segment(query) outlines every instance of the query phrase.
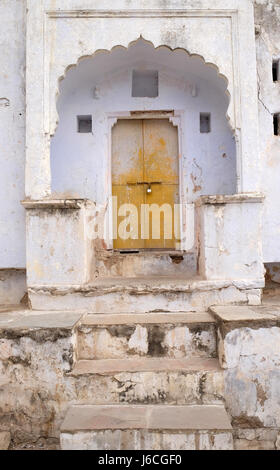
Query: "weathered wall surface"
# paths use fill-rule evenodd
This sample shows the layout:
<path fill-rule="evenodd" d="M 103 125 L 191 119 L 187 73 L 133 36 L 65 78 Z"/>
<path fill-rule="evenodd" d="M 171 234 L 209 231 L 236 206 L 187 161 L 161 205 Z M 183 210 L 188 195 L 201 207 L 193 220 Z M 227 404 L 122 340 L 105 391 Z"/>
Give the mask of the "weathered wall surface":
<path fill-rule="evenodd" d="M 26 269 L 0 269 L 0 304 L 5 305 L 16 305 L 24 300 L 24 296 L 27 290 L 26 281 Z"/>
<path fill-rule="evenodd" d="M 227 334 L 224 343 L 224 364 L 227 369 L 225 375 L 225 393 L 228 406 L 236 426 L 246 427 L 266 427 L 272 429 L 278 429 L 280 426 L 280 399 L 279 394 L 280 374 L 279 367 L 280 357 L 279 350 L 280 328 L 276 327 L 267 328 L 258 328 L 260 329 L 244 328 L 240 328 L 233 330 Z"/>
<path fill-rule="evenodd" d="M 265 262 L 279 262 L 280 258 L 280 246 L 279 242 L 280 228 L 280 201 L 279 196 L 280 174 L 280 137 L 273 135 L 273 114 L 280 112 L 280 82 L 273 82 L 272 73 L 272 61 L 280 57 L 280 41 L 279 37 L 280 21 L 280 0 L 255 0 L 256 47 L 257 57 L 258 85 L 259 111 L 260 133 L 260 146 L 262 166 L 262 189 L 266 197 L 264 208 L 263 223 L 263 253 Z"/>
<path fill-rule="evenodd" d="M 106 375 L 95 374 L 73 375 L 71 370 L 77 353 L 75 331 L 69 324 L 77 321 L 80 315 L 60 312 L 60 316 L 47 313 L 42 321 L 42 314 L 33 314 L 33 320 L 29 312 L 22 312 L 15 328 L 10 328 L 11 320 L 8 315 L 0 324 L 0 392 L 1 396 L 0 419 L 0 431 L 12 432 L 12 448 L 39 446 L 47 439 L 46 446 L 57 446 L 60 426 L 68 407 L 72 404 L 116 404 L 120 403 L 143 404 L 158 404 L 162 403 L 183 404 L 208 404 L 221 403 L 225 398 L 226 406 L 233 419 L 235 449 L 273 449 L 280 448 L 279 355 L 280 326 L 262 326 L 254 328 L 238 326 L 220 337 L 220 359 L 225 369 L 224 374 L 220 371 L 174 372 L 125 372 Z"/>
<path fill-rule="evenodd" d="M 25 233 L 24 210 L 20 204 L 20 200 L 24 198 L 25 134 L 25 45 L 26 23 L 25 0 L 1 0 L 0 7 L 1 26 L 0 31 L 1 57 L 0 80 L 0 155 L 1 162 L 0 179 L 0 268 L 25 268 Z"/>

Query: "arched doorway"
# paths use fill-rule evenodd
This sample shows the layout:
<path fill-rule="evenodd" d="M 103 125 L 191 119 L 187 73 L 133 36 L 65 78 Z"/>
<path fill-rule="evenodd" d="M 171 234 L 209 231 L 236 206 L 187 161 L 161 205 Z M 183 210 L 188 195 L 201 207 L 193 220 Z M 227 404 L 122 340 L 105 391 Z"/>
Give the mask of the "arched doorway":
<path fill-rule="evenodd" d="M 157 48 L 143 39 L 139 39 L 127 48 L 117 47 L 110 52 L 102 51 L 89 58 L 82 59 L 77 66 L 70 69 L 61 84 L 58 104 L 59 124 L 51 146 L 52 192 L 60 196 L 88 198 L 104 208 L 108 207 L 108 199 L 118 191 L 123 204 L 137 199 L 136 207 L 141 202 L 146 202 L 147 190 L 159 195 L 151 201 L 159 204 L 168 202 L 192 205 L 201 194 L 232 194 L 236 192 L 236 165 L 235 142 L 226 116 L 229 100 L 226 80 L 219 76 L 215 67 L 207 64 L 198 56 L 190 56 L 185 50 L 177 49 L 173 51 L 164 46 Z M 153 244 L 142 240 L 136 242 L 130 237 L 124 242 L 113 244 L 109 247 L 129 249 L 148 247 L 161 248 L 184 248 L 178 237 L 175 242 L 174 229 L 171 242 Z M 181 233 L 187 226 L 186 211 L 180 210 Z M 147 136 L 156 132 L 157 136 L 152 147 L 147 151 Z M 139 168 L 129 146 L 129 141 L 142 160 Z M 166 153 L 166 147 L 160 145 L 160 141 L 165 143 L 165 136 L 173 149 Z M 165 166 L 168 158 L 172 158 L 173 176 Z M 118 177 L 126 186 L 125 194 L 122 188 L 117 189 Z M 171 182 L 174 186 L 170 196 L 166 195 Z M 122 154 L 116 158 L 116 141 Z M 159 173 L 151 171 L 156 164 Z M 154 161 L 150 158 L 145 154 L 154 155 Z M 141 233 L 141 220 L 137 226 Z M 151 187 L 145 183 L 154 183 Z M 132 199 L 127 196 L 134 193 Z"/>

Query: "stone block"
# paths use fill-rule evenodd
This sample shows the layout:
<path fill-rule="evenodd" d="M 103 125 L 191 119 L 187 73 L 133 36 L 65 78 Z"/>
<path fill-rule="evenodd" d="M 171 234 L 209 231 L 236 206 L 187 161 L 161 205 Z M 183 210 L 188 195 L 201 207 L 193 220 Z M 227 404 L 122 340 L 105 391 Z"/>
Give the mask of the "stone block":
<path fill-rule="evenodd" d="M 78 200 L 47 201 L 44 205 L 42 202 L 24 202 L 26 209 L 27 239 L 26 243 L 27 257 L 27 282 L 28 286 L 37 285 L 53 285 L 54 281 L 59 285 L 83 284 L 89 280 L 89 273 L 91 258 L 89 252 L 90 242 L 87 237 L 86 223 L 87 219 L 87 214 L 90 209 L 90 205 L 86 201 Z"/>
<path fill-rule="evenodd" d="M 0 430 L 0 450 L 8 450 L 10 443 L 11 437 L 10 432 L 3 431 L 2 433 Z"/>
<path fill-rule="evenodd" d="M 216 332 L 214 323 L 204 324 L 194 323 L 190 325 L 176 324 L 170 315 L 169 324 L 141 324 L 141 319 L 142 315 L 140 313 L 139 324 L 118 325 L 118 320 L 117 316 L 114 325 L 108 325 L 90 326 L 81 324 L 77 335 L 77 354 L 79 359 L 91 359 L 122 358 L 126 356 L 131 357 L 151 356 L 158 357 L 163 356 L 171 358 L 195 357 L 214 357 L 216 354 Z"/>
<path fill-rule="evenodd" d="M 245 282 L 254 279 L 264 279 L 264 273 L 262 251 L 260 241 L 262 232 L 261 213 L 263 197 L 259 193 L 253 194 L 237 194 L 230 196 L 201 196 L 197 202 L 197 209 L 200 231 L 200 258 L 199 262 L 200 274 L 207 279 L 241 279 Z M 251 304 L 255 304 L 258 300 L 251 294 L 250 299 Z"/>
<path fill-rule="evenodd" d="M 275 450 L 275 446 L 273 442 L 271 441 L 252 440 L 240 439 L 235 439 L 234 444 L 235 450 L 264 450 Z"/>
<path fill-rule="evenodd" d="M 228 432 L 229 433 L 199 433 L 199 450 L 233 450 L 233 438 L 232 433 Z"/>

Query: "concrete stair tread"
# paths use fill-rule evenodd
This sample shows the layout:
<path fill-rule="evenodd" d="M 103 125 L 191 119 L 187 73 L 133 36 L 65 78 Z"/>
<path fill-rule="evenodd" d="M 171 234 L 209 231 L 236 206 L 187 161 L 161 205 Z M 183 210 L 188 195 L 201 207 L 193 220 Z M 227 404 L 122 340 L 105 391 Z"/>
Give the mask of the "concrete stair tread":
<path fill-rule="evenodd" d="M 225 409 L 223 405 L 186 405 L 184 406 L 174 405 L 87 405 L 73 405 L 68 410 L 61 427 L 61 432 L 74 433 L 80 431 L 91 431 L 109 429 L 113 430 L 136 429 L 163 430 L 225 430 L 229 431 L 232 429 L 230 421 Z"/>
<path fill-rule="evenodd" d="M 196 324 L 203 323 L 216 323 L 216 321 L 210 313 L 206 312 L 180 312 L 176 313 L 158 312 L 156 313 L 142 313 L 132 314 L 128 313 L 116 314 L 112 314 L 106 313 L 102 314 L 92 314 L 90 313 L 83 318 L 81 324 L 87 326 L 119 325 L 154 324 L 188 324 L 192 323 Z"/>
<path fill-rule="evenodd" d="M 78 360 L 74 366 L 71 374 L 76 376 L 80 375 L 95 374 L 107 375 L 120 373 L 123 372 L 169 372 L 184 371 L 188 372 L 207 371 L 222 371 L 217 358 L 208 358 L 194 357 L 190 359 L 182 358 L 178 359 L 168 358 L 145 358 L 106 359 L 88 360 Z"/>
<path fill-rule="evenodd" d="M 71 311 L 43 311 L 24 309 L 22 306 L 21 309 L 0 310 L 0 329 L 11 330 L 21 330 L 44 329 L 67 329 L 71 331 L 85 313 L 81 310 Z"/>
<path fill-rule="evenodd" d="M 273 320 L 277 319 L 280 315 L 280 308 L 278 307 L 270 308 L 266 306 L 233 306 L 230 305 L 226 306 L 212 306 L 209 310 L 218 321 L 221 321 L 226 323 L 231 322 L 246 322 L 248 321 L 253 323 L 256 322 L 268 320 Z"/>

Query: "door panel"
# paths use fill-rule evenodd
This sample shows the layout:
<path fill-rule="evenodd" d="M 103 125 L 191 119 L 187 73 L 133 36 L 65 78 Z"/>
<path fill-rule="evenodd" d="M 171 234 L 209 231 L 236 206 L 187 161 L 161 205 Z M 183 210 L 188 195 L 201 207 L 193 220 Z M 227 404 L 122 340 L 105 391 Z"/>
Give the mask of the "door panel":
<path fill-rule="evenodd" d="M 142 128 L 143 124 L 142 120 L 118 120 L 118 121 L 112 130 L 112 185 L 125 185 L 129 182 L 134 182 L 143 181 L 143 133 Z"/>
<path fill-rule="evenodd" d="M 178 184 L 178 140 L 177 127 L 175 127 L 166 119 L 145 119 L 143 123 L 144 155 L 144 180 L 149 182 L 155 181 L 159 181 L 163 183 Z"/>
<path fill-rule="evenodd" d="M 143 141 L 142 120 L 119 120 L 112 130 L 112 195 L 117 197 L 117 215 L 122 204 L 134 204 L 138 211 L 138 227 L 140 230 L 140 218 L 141 206 L 144 196 L 144 187 L 135 183 L 143 181 Z M 125 229 L 124 225 L 125 215 L 120 216 L 116 215 L 114 220 L 117 222 L 118 237 L 114 242 L 114 249 L 135 249 L 144 248 L 144 240 L 140 239 L 138 233 L 131 235 L 137 239 L 131 238 L 127 239 L 123 231 Z"/>
<path fill-rule="evenodd" d="M 174 204 L 179 203 L 179 198 L 178 185 L 169 184 L 151 184 L 152 193 L 145 192 L 145 203 L 149 208 L 149 218 L 146 217 L 143 231 L 149 235 L 147 239 L 145 239 L 145 248 L 150 249 L 175 249 L 178 241 L 175 237 L 174 216 Z M 179 224 L 179 218 L 176 212 L 177 219 L 175 223 Z M 157 205 L 156 206 L 153 211 L 153 204 Z"/>
<path fill-rule="evenodd" d="M 117 217 L 115 214 L 115 220 L 117 224 L 116 229 L 118 232 L 118 236 L 116 240 L 114 240 L 114 248 L 117 249 L 129 250 L 145 248 L 145 241 L 140 238 L 141 223 L 140 219 L 141 215 L 141 205 L 144 199 L 144 187 L 141 185 L 113 185 L 112 190 L 112 195 L 117 197 Z M 126 238 L 125 230 L 131 232 L 131 238 Z M 134 205 L 137 211 L 130 210 L 134 208 L 127 206 L 131 204 Z M 131 217 L 129 226 L 126 220 L 129 215 Z"/>
<path fill-rule="evenodd" d="M 112 190 L 113 196 L 117 196 L 117 207 L 118 213 L 117 217 L 118 237 L 114 242 L 114 248 L 130 250 L 143 248 L 152 249 L 175 249 L 179 229 L 174 234 L 174 205 L 179 203 L 178 137 L 177 130 L 168 119 L 152 119 L 140 120 L 119 120 L 112 130 Z M 134 211 L 130 212 L 129 207 L 123 207 L 124 204 L 132 204 L 136 207 L 138 214 Z M 133 227 L 132 238 L 127 238 L 126 231 L 130 231 Z M 132 227 L 126 217 L 130 214 Z M 179 225 L 179 215 L 175 221 Z"/>

